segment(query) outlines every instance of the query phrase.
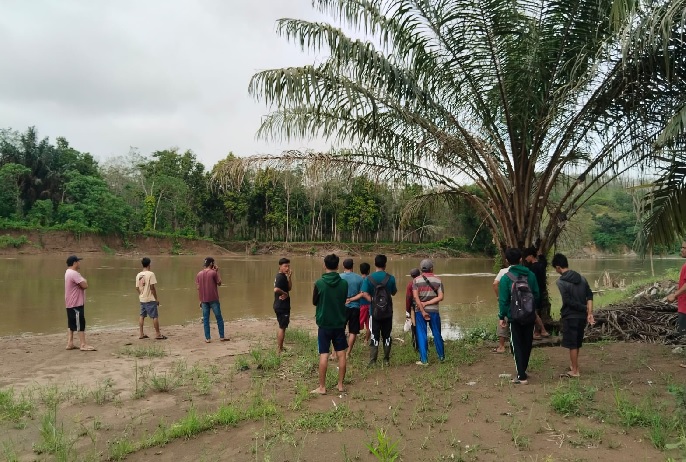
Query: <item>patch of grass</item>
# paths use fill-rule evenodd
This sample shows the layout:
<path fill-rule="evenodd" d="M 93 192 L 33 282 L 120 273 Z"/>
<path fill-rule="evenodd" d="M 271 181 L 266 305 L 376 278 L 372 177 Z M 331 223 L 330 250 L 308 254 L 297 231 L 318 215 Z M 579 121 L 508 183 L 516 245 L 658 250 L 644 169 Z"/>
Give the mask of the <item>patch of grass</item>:
<path fill-rule="evenodd" d="M 76 454 L 73 448 L 75 440 L 67 436 L 62 423 L 57 420 L 57 403 L 52 408 L 48 410 L 41 420 L 40 431 L 41 442 L 34 444 L 34 452 L 41 454 L 45 453 L 53 455 L 57 461 L 64 462 L 75 460 Z"/>
<path fill-rule="evenodd" d="M 154 373 L 149 379 L 149 383 L 151 388 L 155 391 L 165 393 L 169 392 L 178 387 L 177 380 L 165 372 L 165 373 L 159 375 Z"/>
<path fill-rule="evenodd" d="M 249 363 L 247 359 L 243 357 L 237 357 L 234 366 L 236 371 L 245 371 L 250 369 L 250 367 Z"/>
<path fill-rule="evenodd" d="M 260 394 L 255 394 L 248 408 L 243 413 L 243 418 L 246 419 L 257 420 L 276 415 L 278 412 L 276 404 L 273 401 L 264 399 Z"/>
<path fill-rule="evenodd" d="M 366 425 L 363 413 L 354 413 L 348 406 L 340 404 L 328 411 L 304 413 L 293 422 L 293 426 L 297 429 L 319 433 L 334 430 L 341 431 L 345 428 L 362 428 Z"/>
<path fill-rule="evenodd" d="M 287 340 L 295 345 L 295 348 L 298 348 L 306 350 L 312 350 L 315 345 L 316 347 L 316 338 L 307 331 L 303 329 L 298 328 L 288 329 Z"/>
<path fill-rule="evenodd" d="M 102 251 L 106 254 L 109 255 L 113 255 L 115 254 L 115 250 L 104 244 L 102 244 L 101 247 Z"/>
<path fill-rule="evenodd" d="M 38 389 L 39 399 L 45 406 L 49 407 L 53 407 L 61 403 L 66 401 L 67 395 L 64 390 L 62 390 L 56 385 L 48 385 Z"/>
<path fill-rule="evenodd" d="M 275 370 L 279 368 L 281 364 L 281 356 L 277 354 L 271 350 L 255 349 L 250 351 L 250 355 L 252 356 L 256 369 L 266 371 L 271 371 Z"/>
<path fill-rule="evenodd" d="M 131 454 L 137 450 L 136 445 L 125 437 L 123 437 L 113 441 L 108 444 L 109 460 L 120 461 L 125 459 L 127 455 Z"/>
<path fill-rule="evenodd" d="M 541 348 L 534 348 L 531 353 L 529 364 L 527 371 L 535 372 L 544 370 L 544 365 L 548 362 L 549 358 L 548 354 Z"/>
<path fill-rule="evenodd" d="M 113 390 L 114 383 L 111 378 L 107 378 L 97 386 L 91 393 L 94 400 L 96 404 L 101 405 L 113 400 L 115 396 Z"/>
<path fill-rule="evenodd" d="M 392 442 L 386 431 L 382 427 L 376 431 L 376 442 L 373 441 L 365 445 L 373 456 L 380 462 L 393 462 L 400 457 L 398 446 L 400 439 Z"/>
<path fill-rule="evenodd" d="M 28 243 L 29 242 L 26 236 L 22 235 L 16 238 L 8 234 L 0 236 L 0 248 L 6 248 L 10 247 L 19 248 Z"/>
<path fill-rule="evenodd" d="M 578 379 L 571 379 L 565 382 L 561 382 L 553 392 L 550 399 L 550 404 L 553 410 L 559 414 L 567 416 L 570 415 L 580 415 L 588 402 L 593 400 L 596 390 L 595 388 L 587 388 L 580 385 Z"/>
<path fill-rule="evenodd" d="M 120 354 L 130 356 L 137 358 L 156 358 L 163 357 L 167 355 L 166 351 L 160 346 L 156 345 L 149 346 L 127 346 L 120 350 Z"/>
<path fill-rule="evenodd" d="M 31 417 L 35 407 L 31 399 L 23 393 L 19 396 L 15 396 L 15 392 L 13 388 L 9 388 L 4 390 L 0 390 L 0 421 L 9 421 L 17 423 L 21 421 L 22 419 Z"/>
<path fill-rule="evenodd" d="M 16 450 L 14 446 L 14 442 L 11 440 L 7 441 L 3 441 L 0 445 L 0 453 L 4 458 L 6 462 L 18 462 L 19 460 Z"/>

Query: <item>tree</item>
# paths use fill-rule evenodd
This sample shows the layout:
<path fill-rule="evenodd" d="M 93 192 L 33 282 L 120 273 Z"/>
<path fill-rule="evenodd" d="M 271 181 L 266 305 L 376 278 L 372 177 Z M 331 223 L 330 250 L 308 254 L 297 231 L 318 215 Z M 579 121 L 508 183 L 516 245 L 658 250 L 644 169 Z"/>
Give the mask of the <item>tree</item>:
<path fill-rule="evenodd" d="M 679 78 L 685 67 L 686 48 L 681 38 L 685 1 L 579 0 L 574 2 L 547 0 L 313 0 L 320 12 L 331 14 L 337 25 L 292 19 L 278 20 L 277 31 L 306 50 L 330 55 L 319 64 L 263 71 L 252 77 L 249 92 L 275 110 L 264 119 L 257 135 L 273 139 L 323 137 L 346 147 L 327 153 L 287 153 L 278 159 L 262 158 L 262 162 L 321 163 L 334 170 L 339 164 L 375 178 L 409 182 L 419 180 L 435 188 L 424 200 L 462 198 L 470 203 L 501 248 L 537 244 L 543 254 L 551 248 L 587 198 L 621 173 L 659 160 L 657 140 L 666 124 L 684 105 L 686 80 Z M 565 187 L 558 201 L 550 199 L 553 189 Z M 483 195 L 474 194 L 469 186 L 477 186 Z M 351 31 L 349 36 L 338 25 Z"/>

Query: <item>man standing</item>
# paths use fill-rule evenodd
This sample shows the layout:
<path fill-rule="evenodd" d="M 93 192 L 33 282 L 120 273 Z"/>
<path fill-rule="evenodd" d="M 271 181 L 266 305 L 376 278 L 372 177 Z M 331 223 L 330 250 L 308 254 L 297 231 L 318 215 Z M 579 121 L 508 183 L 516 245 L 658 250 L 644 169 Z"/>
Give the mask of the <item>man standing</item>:
<path fill-rule="evenodd" d="M 360 332 L 360 310 L 361 286 L 363 282 L 363 278 L 352 271 L 354 263 L 352 259 L 348 258 L 343 261 L 344 272 L 340 274 L 341 278 L 347 282 L 348 286 L 347 298 L 345 305 L 347 309 L 347 325 L 349 334 L 348 347 L 346 355 L 346 359 L 350 358 L 357 336 Z"/>
<path fill-rule="evenodd" d="M 494 348 L 491 352 L 498 353 L 505 353 L 505 340 L 510 338 L 510 332 L 507 318 L 504 318 L 505 326 L 501 327 L 500 323 L 498 323 L 497 328 L 497 334 L 499 341 L 498 347 Z M 499 296 L 499 289 L 500 281 L 505 275 L 509 270 L 509 266 L 501 269 L 497 274 L 492 284 L 493 289 L 497 300 Z"/>
<path fill-rule="evenodd" d="M 85 291 L 88 287 L 86 279 L 82 277 L 79 271 L 81 258 L 72 255 L 65 261 L 68 267 L 65 273 L 65 303 L 68 321 L 68 340 L 66 348 L 68 350 L 78 349 L 73 342 L 74 331 L 78 332 L 80 343 L 80 351 L 96 351 L 94 347 L 87 344 L 85 338 L 85 329 L 86 325 L 85 314 Z"/>
<path fill-rule="evenodd" d="M 505 319 L 510 320 L 509 324 L 511 335 L 511 346 L 515 361 L 517 375 L 511 382 L 515 384 L 528 384 L 528 377 L 527 372 L 533 341 L 533 333 L 535 318 L 531 322 L 521 323 L 513 319 L 510 312 L 510 307 L 512 296 L 512 290 L 514 283 L 511 277 L 516 279 L 520 276 L 526 279 L 534 300 L 534 308 L 540 297 L 536 276 L 527 268 L 521 264 L 522 257 L 521 250 L 514 248 L 506 249 L 505 256 L 507 261 L 511 266 L 507 274 L 501 279 L 499 287 L 499 326 L 504 329 L 507 324 Z"/>
<path fill-rule="evenodd" d="M 320 279 L 315 282 L 313 293 L 313 303 L 316 307 L 316 322 L 318 326 L 319 376 L 319 386 L 310 393 L 326 395 L 326 375 L 330 348 L 332 345 L 338 359 L 338 392 L 344 392 L 343 382 L 346 371 L 346 350 L 348 346 L 345 335 L 345 328 L 348 317 L 345 304 L 348 293 L 348 283 L 338 274 L 339 257 L 334 254 L 324 257 L 324 264 L 325 272 Z"/>
<path fill-rule="evenodd" d="M 415 317 L 415 312 L 417 311 L 417 307 L 413 293 L 413 289 L 414 279 L 418 277 L 421 273 L 418 268 L 413 268 L 410 272 L 410 280 L 407 285 L 406 290 L 406 318 L 409 318 L 411 322 L 411 329 L 412 345 L 416 352 L 419 352 L 417 341 L 417 329 Z"/>
<path fill-rule="evenodd" d="M 365 340 L 367 343 L 370 339 L 370 329 L 369 331 L 370 314 L 369 310 L 370 306 L 370 302 L 363 296 L 359 299 L 360 305 L 360 328 L 365 330 Z M 360 273 L 363 280 L 369 276 L 371 267 L 368 263 L 364 262 L 360 264 Z"/>
<path fill-rule="evenodd" d="M 279 269 L 276 275 L 274 283 L 274 301 L 273 308 L 276 315 L 279 327 L 277 335 L 277 354 L 282 354 L 285 337 L 285 332 L 289 325 L 291 306 L 289 293 L 292 287 L 292 275 L 290 267 L 290 260 L 286 258 L 281 258 L 278 263 Z"/>
<path fill-rule="evenodd" d="M 375 365 L 377 360 L 379 344 L 383 338 L 384 359 L 383 362 L 387 367 L 390 362 L 392 319 L 392 296 L 397 293 L 396 281 L 393 275 L 386 272 L 387 256 L 380 254 L 375 257 L 375 269 L 377 270 L 364 280 L 361 289 L 366 299 L 371 302 L 370 311 L 370 329 L 371 333 L 370 346 L 370 366 Z M 376 305 L 375 294 L 382 289 L 388 297 L 384 297 L 387 304 L 386 311 L 387 315 L 380 317 L 375 313 Z"/>
<path fill-rule="evenodd" d="M 203 268 L 196 276 L 196 287 L 198 292 L 203 318 L 205 340 L 206 344 L 211 342 L 210 329 L 210 309 L 214 313 L 218 328 L 220 341 L 229 341 L 229 338 L 224 336 L 224 321 L 222 316 L 218 294 L 218 288 L 222 283 L 215 261 L 213 257 L 206 257 L 203 263 Z"/>
<path fill-rule="evenodd" d="M 678 288 L 674 293 L 667 296 L 667 300 L 671 303 L 678 301 L 678 330 L 681 335 L 686 335 L 686 264 L 684 264 L 681 269 L 679 279 Z M 686 258 L 686 241 L 683 241 L 681 245 L 680 254 L 682 258 Z M 686 363 L 681 363 L 680 366 L 686 368 Z"/>
<path fill-rule="evenodd" d="M 578 360 L 579 352 L 582 345 L 585 328 L 588 321 L 592 326 L 595 322 L 592 311 L 593 307 L 593 294 L 586 279 L 576 272 L 568 268 L 568 260 L 565 255 L 559 253 L 554 255 L 552 265 L 560 276 L 557 283 L 562 299 L 561 315 L 562 329 L 562 347 L 569 349 L 570 359 L 570 368 L 561 377 L 580 377 Z"/>
<path fill-rule="evenodd" d="M 154 328 L 156 332 L 156 339 L 161 341 L 168 338 L 161 334 L 159 326 L 158 315 L 159 299 L 156 290 L 157 283 L 155 274 L 151 270 L 151 259 L 145 256 L 141 261 L 143 267 L 143 271 L 139 272 L 136 277 L 136 289 L 139 296 L 140 306 L 139 329 L 139 339 L 144 339 L 149 337 L 144 334 L 144 321 L 146 316 L 152 319 Z"/>
<path fill-rule="evenodd" d="M 433 272 L 433 261 L 429 259 L 423 259 L 420 264 L 422 274 L 414 279 L 413 286 L 413 294 L 417 308 L 415 315 L 417 334 L 417 340 L 420 356 L 420 360 L 415 364 L 424 366 L 428 366 L 428 348 L 427 323 L 429 323 L 434 340 L 435 346 L 439 361 L 444 361 L 445 357 L 444 349 L 444 345 L 441 333 L 441 324 L 439 310 L 439 302 L 443 300 L 444 295 L 442 281 Z"/>
<path fill-rule="evenodd" d="M 536 307 L 536 319 L 535 324 L 534 339 L 537 340 L 550 337 L 540 316 L 542 304 L 545 299 L 547 299 L 548 295 L 544 290 L 547 286 L 547 272 L 546 268 L 547 264 L 543 256 L 537 258 L 537 250 L 534 246 L 524 249 L 523 255 L 526 264 L 530 270 L 536 277 L 540 293 L 540 299 Z"/>

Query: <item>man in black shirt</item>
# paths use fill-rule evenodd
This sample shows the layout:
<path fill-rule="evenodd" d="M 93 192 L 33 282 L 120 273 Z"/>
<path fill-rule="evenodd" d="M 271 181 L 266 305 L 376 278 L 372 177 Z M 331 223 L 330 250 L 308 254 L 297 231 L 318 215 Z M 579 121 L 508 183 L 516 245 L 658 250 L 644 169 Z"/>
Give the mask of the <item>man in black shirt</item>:
<path fill-rule="evenodd" d="M 279 270 L 275 277 L 274 286 L 274 303 L 273 308 L 275 312 L 279 326 L 277 337 L 277 353 L 280 354 L 283 350 L 283 345 L 285 337 L 285 331 L 289 324 L 291 306 L 289 293 L 292 287 L 291 271 L 290 266 L 290 260 L 286 258 L 281 258 L 278 263 L 279 265 Z"/>
<path fill-rule="evenodd" d="M 534 336 L 534 340 L 550 337 L 550 334 L 546 331 L 545 326 L 541 318 L 541 307 L 543 303 L 548 303 L 547 280 L 547 273 L 546 269 L 547 263 L 542 255 L 540 259 L 537 256 L 537 250 L 534 246 L 524 249 L 523 254 L 526 265 L 535 276 L 537 281 L 540 292 L 540 299 L 536 306 L 536 316 Z"/>

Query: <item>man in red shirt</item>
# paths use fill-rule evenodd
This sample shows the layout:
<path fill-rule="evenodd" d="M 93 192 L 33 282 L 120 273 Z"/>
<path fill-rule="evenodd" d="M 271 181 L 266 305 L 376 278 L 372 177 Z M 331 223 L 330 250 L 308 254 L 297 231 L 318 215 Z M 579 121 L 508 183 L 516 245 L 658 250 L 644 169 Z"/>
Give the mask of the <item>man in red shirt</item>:
<path fill-rule="evenodd" d="M 199 294 L 200 306 L 202 310 L 205 339 L 205 343 L 210 343 L 211 339 L 210 334 L 210 324 L 209 320 L 210 314 L 210 309 L 214 313 L 217 323 L 219 333 L 220 341 L 228 341 L 230 338 L 224 336 L 224 321 L 221 312 L 218 294 L 218 288 L 222 283 L 221 278 L 218 272 L 219 268 L 215 264 L 215 260 L 211 257 L 207 257 L 204 261 L 202 270 L 196 276 L 196 286 Z"/>
<path fill-rule="evenodd" d="M 670 303 L 676 300 L 678 303 L 678 328 L 681 335 L 686 334 L 686 264 L 684 264 L 681 269 L 680 274 L 678 288 L 674 293 L 667 296 L 667 299 Z M 683 241 L 681 245 L 680 254 L 682 258 L 686 258 L 686 241 Z M 686 368 L 686 363 L 681 363 L 680 366 Z"/>

